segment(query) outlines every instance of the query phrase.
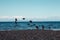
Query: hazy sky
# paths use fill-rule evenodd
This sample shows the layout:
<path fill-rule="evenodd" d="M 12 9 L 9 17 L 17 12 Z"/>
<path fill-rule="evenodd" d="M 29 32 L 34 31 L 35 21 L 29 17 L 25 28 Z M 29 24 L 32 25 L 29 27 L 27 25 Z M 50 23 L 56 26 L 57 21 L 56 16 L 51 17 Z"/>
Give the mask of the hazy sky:
<path fill-rule="evenodd" d="M 32 17 L 38 17 L 36 18 L 43 17 L 53 17 L 57 16 L 60 17 L 60 0 L 0 0 L 0 16 L 19 16 Z"/>

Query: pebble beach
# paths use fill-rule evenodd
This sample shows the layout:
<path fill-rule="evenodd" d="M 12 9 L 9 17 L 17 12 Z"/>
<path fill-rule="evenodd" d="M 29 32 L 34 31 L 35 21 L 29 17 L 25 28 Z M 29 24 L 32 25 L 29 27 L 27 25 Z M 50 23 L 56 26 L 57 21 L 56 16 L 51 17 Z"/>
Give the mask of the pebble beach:
<path fill-rule="evenodd" d="M 0 31 L 0 40 L 60 40 L 60 31 L 56 31 L 48 30 L 12 30 L 10 31 Z"/>

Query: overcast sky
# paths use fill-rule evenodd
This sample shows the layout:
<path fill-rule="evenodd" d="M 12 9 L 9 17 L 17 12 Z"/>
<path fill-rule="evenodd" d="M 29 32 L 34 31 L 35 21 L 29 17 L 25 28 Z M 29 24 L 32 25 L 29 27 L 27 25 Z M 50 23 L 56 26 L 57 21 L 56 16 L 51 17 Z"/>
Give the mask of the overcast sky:
<path fill-rule="evenodd" d="M 0 18 L 3 16 L 11 16 L 9 17 L 14 16 L 20 16 L 28 18 L 36 18 L 34 17 L 39 18 L 47 18 L 45 17 L 49 18 L 50 16 L 50 18 L 54 17 L 58 17 L 59 19 L 60 15 L 60 0 L 0 0 Z"/>

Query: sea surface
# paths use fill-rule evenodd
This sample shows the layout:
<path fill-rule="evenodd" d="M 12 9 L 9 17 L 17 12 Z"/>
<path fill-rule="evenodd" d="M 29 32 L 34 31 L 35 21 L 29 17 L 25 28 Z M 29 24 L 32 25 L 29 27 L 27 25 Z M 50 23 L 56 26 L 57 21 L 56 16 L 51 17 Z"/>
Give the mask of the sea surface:
<path fill-rule="evenodd" d="M 27 22 L 16 22 L 18 23 L 12 22 L 0 22 L 0 31 L 11 30 L 29 30 L 36 29 L 36 27 L 37 25 L 40 30 L 42 29 L 42 25 L 44 25 L 44 29 L 47 30 L 49 30 L 49 27 L 51 27 L 50 30 L 60 30 L 60 21 L 50 21 L 48 22 L 31 22 L 33 23 Z"/>

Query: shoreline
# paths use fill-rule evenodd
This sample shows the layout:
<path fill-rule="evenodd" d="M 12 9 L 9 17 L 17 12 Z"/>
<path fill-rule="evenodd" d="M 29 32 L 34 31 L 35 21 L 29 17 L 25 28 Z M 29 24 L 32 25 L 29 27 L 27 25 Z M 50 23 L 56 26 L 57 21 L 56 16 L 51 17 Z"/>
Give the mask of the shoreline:
<path fill-rule="evenodd" d="M 10 31 L 0 31 L 0 40 L 60 40 L 60 31 L 56 31 L 48 30 L 12 30 Z"/>

